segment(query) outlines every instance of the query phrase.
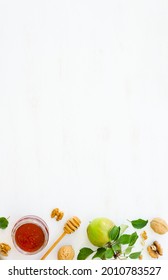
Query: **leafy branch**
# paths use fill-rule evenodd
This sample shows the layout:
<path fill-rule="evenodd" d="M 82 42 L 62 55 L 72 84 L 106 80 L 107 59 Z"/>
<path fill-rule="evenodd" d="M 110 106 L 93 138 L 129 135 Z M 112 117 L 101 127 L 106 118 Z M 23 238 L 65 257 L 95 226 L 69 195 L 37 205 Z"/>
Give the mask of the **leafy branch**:
<path fill-rule="evenodd" d="M 86 260 L 90 255 L 92 259 L 99 258 L 103 260 L 110 259 L 137 259 L 141 256 L 141 251 L 136 252 L 132 252 L 133 248 L 139 237 L 136 231 L 131 234 L 127 234 L 123 233 L 127 230 L 128 226 L 129 225 L 123 225 L 119 226 L 115 226 L 110 230 L 108 234 L 109 236 L 109 242 L 104 245 L 103 247 L 99 247 L 95 250 L 85 247 L 80 250 L 78 255 L 77 258 L 79 260 Z M 141 219 L 137 219 L 139 220 L 130 221 L 133 227 L 137 229 L 143 228 L 149 222 Z"/>

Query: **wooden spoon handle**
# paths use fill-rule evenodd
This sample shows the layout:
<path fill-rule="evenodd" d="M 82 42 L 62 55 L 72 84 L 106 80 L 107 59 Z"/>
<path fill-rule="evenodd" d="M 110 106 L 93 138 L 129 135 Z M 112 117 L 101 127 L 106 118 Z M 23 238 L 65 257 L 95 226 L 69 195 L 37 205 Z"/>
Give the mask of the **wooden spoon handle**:
<path fill-rule="evenodd" d="M 42 260 L 44 260 L 50 253 L 61 240 L 61 239 L 68 233 L 64 232 L 62 234 L 54 243 L 43 256 L 41 259 Z"/>

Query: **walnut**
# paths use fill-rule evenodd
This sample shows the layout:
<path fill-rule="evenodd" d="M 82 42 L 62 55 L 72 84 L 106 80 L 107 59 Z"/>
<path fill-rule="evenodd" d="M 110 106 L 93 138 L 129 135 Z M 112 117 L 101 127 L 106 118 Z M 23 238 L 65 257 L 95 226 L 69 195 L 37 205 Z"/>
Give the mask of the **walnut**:
<path fill-rule="evenodd" d="M 11 248 L 8 244 L 4 243 L 0 243 L 0 254 L 4 256 L 8 256 L 8 252 L 9 250 L 10 252 Z"/>
<path fill-rule="evenodd" d="M 159 234 L 166 234 L 164 233 L 168 232 L 168 225 L 166 221 L 160 218 L 154 218 L 150 223 L 151 228 L 155 231 L 154 232 L 158 233 Z"/>
<path fill-rule="evenodd" d="M 160 244 L 156 241 L 154 241 L 153 244 L 147 247 L 147 250 L 149 254 L 152 258 L 158 258 L 158 257 L 163 255 L 163 250 Z"/>
<path fill-rule="evenodd" d="M 143 231 L 140 235 L 142 240 L 141 241 L 141 245 L 144 246 L 145 246 L 145 241 L 146 241 L 148 237 L 146 231 Z"/>
<path fill-rule="evenodd" d="M 72 260 L 74 257 L 75 253 L 73 247 L 70 245 L 67 245 L 63 246 L 59 249 L 58 254 L 58 260 Z"/>
<path fill-rule="evenodd" d="M 58 221 L 62 219 L 64 215 L 64 213 L 63 212 L 58 209 L 60 208 L 56 208 L 52 210 L 51 214 L 51 218 L 56 218 L 56 221 Z"/>
<path fill-rule="evenodd" d="M 139 260 L 142 260 L 143 259 L 143 255 L 140 255 L 139 258 Z"/>
<path fill-rule="evenodd" d="M 141 233 L 141 237 L 143 240 L 147 240 L 148 237 L 146 231 L 144 231 Z"/>

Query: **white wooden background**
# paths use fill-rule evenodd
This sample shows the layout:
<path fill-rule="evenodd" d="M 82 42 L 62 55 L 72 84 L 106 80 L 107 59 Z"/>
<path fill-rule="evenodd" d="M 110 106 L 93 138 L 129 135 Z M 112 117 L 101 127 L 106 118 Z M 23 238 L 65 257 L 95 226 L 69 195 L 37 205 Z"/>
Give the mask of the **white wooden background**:
<path fill-rule="evenodd" d="M 81 247 L 90 245 L 86 236 L 86 228 L 90 220 L 96 217 L 103 216 L 111 218 L 117 224 L 124 223 L 128 219 L 161 217 L 168 220 L 167 188 L 168 184 L 168 33 L 168 1 L 143 0 L 139 1 L 131 0 L 98 0 L 72 1 L 45 0 L 13 1 L 0 1 L 0 216 L 10 216 L 10 226 L 4 231 L 0 230 L 0 241 L 12 243 L 10 233 L 15 222 L 21 217 L 28 214 L 38 215 L 48 223 L 50 230 L 50 243 L 52 243 L 61 232 L 66 220 L 75 214 L 81 218 L 82 224 L 78 232 L 64 239 L 60 245 L 72 244 L 77 252 Z M 163 259 L 168 258 L 168 236 L 157 236 L 149 230 L 149 238 L 147 244 L 156 239 L 163 245 L 164 253 Z M 50 212 L 54 207 L 58 207 L 65 212 L 65 219 L 58 223 L 50 219 Z M 33 259 L 20 254 L 13 247 L 8 259 Z M 56 249 L 48 258 L 56 259 Z M 40 254 L 32 257 L 39 260 Z"/>

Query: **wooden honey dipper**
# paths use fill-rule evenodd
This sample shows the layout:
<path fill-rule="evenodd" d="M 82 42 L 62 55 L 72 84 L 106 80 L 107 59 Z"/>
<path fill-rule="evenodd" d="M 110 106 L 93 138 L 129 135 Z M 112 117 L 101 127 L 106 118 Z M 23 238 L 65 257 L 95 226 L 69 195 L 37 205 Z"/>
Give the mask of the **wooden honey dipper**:
<path fill-rule="evenodd" d="M 53 244 L 43 256 L 41 259 L 42 260 L 44 260 L 50 253 L 61 240 L 66 234 L 70 234 L 77 230 L 79 227 L 81 222 L 79 218 L 78 217 L 74 217 L 70 219 L 69 219 L 64 226 L 63 230 L 65 231 L 61 234 L 61 235 Z"/>

